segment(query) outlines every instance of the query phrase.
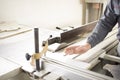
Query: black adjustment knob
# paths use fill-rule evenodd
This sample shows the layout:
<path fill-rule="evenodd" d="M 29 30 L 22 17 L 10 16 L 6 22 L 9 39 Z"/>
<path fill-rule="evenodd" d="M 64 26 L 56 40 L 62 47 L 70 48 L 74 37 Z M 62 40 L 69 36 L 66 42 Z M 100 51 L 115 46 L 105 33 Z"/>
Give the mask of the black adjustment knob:
<path fill-rule="evenodd" d="M 27 60 L 30 60 L 31 56 L 31 54 L 30 56 L 27 52 L 25 56 Z"/>
<path fill-rule="evenodd" d="M 45 46 L 46 42 L 47 41 L 43 41 L 42 44 L 42 46 Z"/>
<path fill-rule="evenodd" d="M 52 35 L 50 35 L 49 38 L 52 38 Z"/>
<path fill-rule="evenodd" d="M 56 27 L 56 29 L 61 30 L 63 30 L 59 27 Z"/>

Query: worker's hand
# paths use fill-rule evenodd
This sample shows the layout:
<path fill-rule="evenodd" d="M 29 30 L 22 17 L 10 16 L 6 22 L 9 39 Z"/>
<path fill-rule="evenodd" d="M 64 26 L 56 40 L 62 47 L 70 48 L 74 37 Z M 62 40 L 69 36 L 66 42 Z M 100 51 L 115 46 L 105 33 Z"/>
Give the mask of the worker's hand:
<path fill-rule="evenodd" d="M 85 43 L 87 44 L 76 46 L 70 46 L 66 48 L 65 49 L 65 54 L 68 55 L 76 54 L 80 54 L 84 53 L 90 49 L 91 49 L 91 45 L 89 43 Z"/>

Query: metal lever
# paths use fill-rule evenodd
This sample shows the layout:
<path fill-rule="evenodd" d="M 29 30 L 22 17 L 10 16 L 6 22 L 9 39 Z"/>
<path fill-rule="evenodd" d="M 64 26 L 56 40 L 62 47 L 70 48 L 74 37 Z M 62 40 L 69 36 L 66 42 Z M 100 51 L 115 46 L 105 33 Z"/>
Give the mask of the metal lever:
<path fill-rule="evenodd" d="M 39 29 L 38 28 L 34 28 L 34 34 L 35 46 L 35 53 L 38 54 L 39 52 Z M 36 59 L 36 70 L 39 71 L 40 71 L 40 68 L 39 59 Z"/>
<path fill-rule="evenodd" d="M 63 29 L 59 27 L 56 27 L 56 29 L 64 31 L 67 31 L 67 29 Z"/>
<path fill-rule="evenodd" d="M 25 56 L 27 60 L 30 60 L 31 56 L 30 54 L 29 56 L 29 52 L 28 54 L 27 52 Z"/>
<path fill-rule="evenodd" d="M 102 59 L 110 60 L 111 61 L 120 63 L 120 57 L 115 56 L 104 53 L 102 54 L 101 54 L 99 58 Z"/>
<path fill-rule="evenodd" d="M 36 65 L 36 70 L 39 71 L 41 70 L 39 69 L 43 69 L 39 66 L 42 66 L 42 62 L 41 64 L 42 61 L 39 62 L 39 60 L 43 55 L 44 54 L 47 52 L 48 48 L 48 39 L 45 43 L 45 45 L 42 51 L 40 53 L 39 50 L 39 36 L 38 38 L 39 35 L 38 28 L 36 28 L 34 29 L 35 41 L 35 53 L 33 55 L 29 55 L 27 52 L 25 56 L 27 60 L 30 60 L 31 57 L 31 64 L 32 66 Z M 34 63 L 35 61 L 36 63 L 37 64 Z"/>

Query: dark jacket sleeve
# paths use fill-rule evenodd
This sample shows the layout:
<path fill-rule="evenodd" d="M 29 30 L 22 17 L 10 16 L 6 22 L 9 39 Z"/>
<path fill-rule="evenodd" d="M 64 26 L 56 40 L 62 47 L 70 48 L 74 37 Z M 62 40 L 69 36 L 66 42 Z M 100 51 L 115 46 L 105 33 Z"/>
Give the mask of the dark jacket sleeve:
<path fill-rule="evenodd" d="M 114 4 L 113 3 L 115 2 L 112 2 L 117 0 L 110 0 L 110 1 L 106 7 L 106 8 L 103 15 L 98 22 L 95 28 L 92 32 L 92 34 L 88 37 L 87 42 L 91 44 L 91 47 L 93 47 L 104 39 L 109 32 L 110 32 L 117 22 L 117 15 L 115 13 L 113 8 Z"/>

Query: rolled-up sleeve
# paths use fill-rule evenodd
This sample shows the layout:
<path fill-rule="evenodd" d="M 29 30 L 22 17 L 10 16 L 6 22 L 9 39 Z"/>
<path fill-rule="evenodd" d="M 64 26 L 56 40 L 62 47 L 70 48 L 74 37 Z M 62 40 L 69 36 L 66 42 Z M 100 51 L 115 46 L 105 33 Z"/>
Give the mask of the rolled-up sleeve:
<path fill-rule="evenodd" d="M 115 0 L 110 0 L 109 4 L 107 5 L 103 15 L 98 22 L 96 26 L 92 32 L 92 34 L 88 37 L 87 42 L 91 44 L 91 47 L 93 47 L 104 39 L 109 32 L 110 32 L 117 22 L 117 16 L 114 11 L 113 6 L 113 1 Z"/>

